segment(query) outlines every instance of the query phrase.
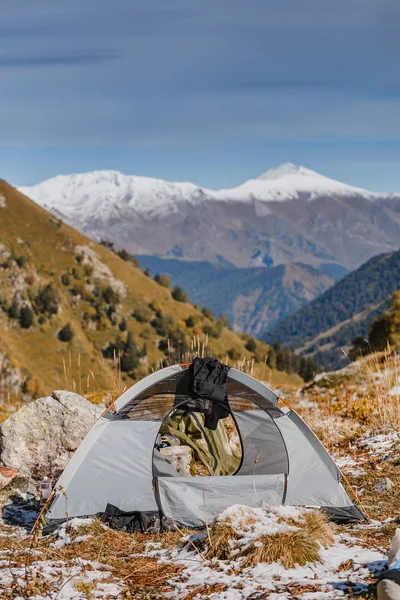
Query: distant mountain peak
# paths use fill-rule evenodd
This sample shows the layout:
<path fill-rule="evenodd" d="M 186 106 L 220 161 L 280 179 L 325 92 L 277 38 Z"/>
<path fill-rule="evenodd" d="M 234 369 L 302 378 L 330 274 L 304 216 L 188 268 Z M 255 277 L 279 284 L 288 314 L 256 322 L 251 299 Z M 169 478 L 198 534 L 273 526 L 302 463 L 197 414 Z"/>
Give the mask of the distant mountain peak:
<path fill-rule="evenodd" d="M 272 180 L 279 179 L 286 176 L 291 175 L 316 176 L 321 176 L 314 171 L 313 171 L 302 166 L 298 165 L 288 162 L 280 164 L 279 166 L 270 169 L 264 173 L 257 177 L 257 179 L 264 180 Z"/>

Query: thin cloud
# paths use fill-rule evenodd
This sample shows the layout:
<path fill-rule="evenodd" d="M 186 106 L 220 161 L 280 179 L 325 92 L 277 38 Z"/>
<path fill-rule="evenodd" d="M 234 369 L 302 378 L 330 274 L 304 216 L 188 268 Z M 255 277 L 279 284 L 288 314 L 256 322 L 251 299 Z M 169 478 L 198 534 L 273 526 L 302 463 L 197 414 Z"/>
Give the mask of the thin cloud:
<path fill-rule="evenodd" d="M 329 81 L 290 79 L 285 80 L 264 80 L 219 82 L 215 83 L 211 82 L 202 90 L 223 91 L 251 91 L 303 89 L 322 89 L 330 87 L 332 85 Z M 201 91 L 201 87 L 197 87 L 193 91 Z"/>
<path fill-rule="evenodd" d="M 89 52 L 82 52 L 71 54 L 53 54 L 30 56 L 22 56 L 16 57 L 0 58 L 0 68 L 6 69 L 15 68 L 32 68 L 58 66 L 76 66 L 81 67 L 101 64 L 118 59 L 118 54 L 110 51 L 91 51 Z"/>

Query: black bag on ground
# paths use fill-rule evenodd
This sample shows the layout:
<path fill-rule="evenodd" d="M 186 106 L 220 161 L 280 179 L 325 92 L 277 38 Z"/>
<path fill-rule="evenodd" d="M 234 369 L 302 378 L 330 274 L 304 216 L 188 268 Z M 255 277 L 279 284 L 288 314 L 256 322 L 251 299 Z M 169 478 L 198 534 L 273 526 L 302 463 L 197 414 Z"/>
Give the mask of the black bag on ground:
<path fill-rule="evenodd" d="M 112 528 L 125 531 L 130 533 L 137 532 L 145 532 L 151 525 L 151 518 L 144 513 L 139 511 L 131 511 L 127 512 L 121 510 L 108 502 L 105 512 L 101 516 L 101 520 L 106 523 Z"/>

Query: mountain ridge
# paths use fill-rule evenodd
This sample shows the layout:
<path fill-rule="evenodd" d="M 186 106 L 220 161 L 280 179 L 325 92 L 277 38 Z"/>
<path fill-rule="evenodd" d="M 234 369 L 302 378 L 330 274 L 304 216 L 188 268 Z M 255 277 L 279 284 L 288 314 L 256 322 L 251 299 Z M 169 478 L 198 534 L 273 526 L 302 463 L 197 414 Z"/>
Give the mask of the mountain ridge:
<path fill-rule="evenodd" d="M 367 336 L 369 326 L 376 317 L 384 313 L 395 290 L 400 288 L 400 251 L 374 256 L 355 271 L 351 272 L 321 295 L 292 315 L 283 320 L 268 332 L 264 339 L 270 343 L 278 340 L 289 348 L 295 349 L 305 356 L 311 356 L 325 368 L 337 368 L 347 363 L 346 353 L 350 350 L 354 338 L 358 335 Z"/>
<path fill-rule="evenodd" d="M 396 249 L 400 238 L 400 195 L 382 194 L 366 191 L 331 180 L 304 168 L 287 164 L 261 175 L 262 179 L 252 179 L 233 189 L 216 192 L 188 183 L 170 183 L 155 179 L 125 176 L 115 171 L 105 171 L 67 176 L 60 176 L 33 187 L 21 187 L 21 191 L 71 225 L 96 240 L 107 239 L 135 254 L 154 255 L 164 258 L 175 258 L 206 261 L 218 264 L 222 259 L 239 267 L 269 267 L 292 262 L 300 262 L 318 268 L 320 263 L 338 264 L 349 270 L 356 268 L 371 256 Z M 261 187 L 266 190 L 264 197 L 260 191 Z M 335 189 L 329 188 L 332 181 Z M 271 199 L 271 189 L 275 190 Z"/>
<path fill-rule="evenodd" d="M 109 200 L 118 200 L 131 204 L 132 208 L 144 213 L 163 208 L 174 201 L 188 201 L 194 203 L 209 200 L 237 200 L 250 202 L 255 199 L 268 202 L 277 201 L 281 202 L 296 198 L 301 194 L 309 194 L 309 200 L 315 199 L 320 194 L 334 193 L 339 195 L 352 194 L 361 195 L 370 199 L 388 197 L 394 194 L 372 192 L 362 188 L 342 183 L 307 168 L 289 163 L 284 163 L 269 170 L 255 178 L 251 178 L 232 188 L 212 189 L 184 181 L 169 181 L 157 178 L 123 174 L 116 170 L 103 170 L 55 176 L 32 186 L 18 186 L 19 190 L 47 208 L 52 209 L 68 206 L 63 200 L 72 197 L 72 204 L 87 200 L 87 192 L 82 197 L 79 193 L 84 186 L 91 188 L 93 193 L 96 186 L 101 185 L 109 195 Z M 123 195 L 117 193 L 115 188 L 123 188 Z M 136 203 L 131 203 L 136 192 Z M 150 195 L 152 203 L 147 202 Z"/>
<path fill-rule="evenodd" d="M 245 331 L 257 337 L 263 334 L 288 314 L 292 313 L 329 287 L 335 282 L 333 276 L 319 271 L 308 265 L 293 263 L 273 267 L 269 269 L 259 268 L 238 268 L 195 261 L 180 261 L 176 259 L 161 259 L 157 257 L 137 255 L 137 257 L 143 269 L 148 269 L 152 275 L 164 273 L 170 275 L 173 285 L 183 286 L 188 292 L 192 300 L 201 306 L 209 306 L 218 317 L 223 312 L 236 330 Z"/>

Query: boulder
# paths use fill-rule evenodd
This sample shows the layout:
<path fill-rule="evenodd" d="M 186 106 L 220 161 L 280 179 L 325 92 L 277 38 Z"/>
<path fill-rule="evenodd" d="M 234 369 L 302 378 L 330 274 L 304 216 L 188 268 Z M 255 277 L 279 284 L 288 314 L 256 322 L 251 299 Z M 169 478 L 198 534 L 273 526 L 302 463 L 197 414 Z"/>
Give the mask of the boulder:
<path fill-rule="evenodd" d="M 0 466 L 16 469 L 20 476 L 31 478 L 37 481 L 48 475 L 54 484 L 81 442 L 102 412 L 101 408 L 91 403 L 76 393 L 65 391 L 54 391 L 52 396 L 44 397 L 24 406 L 0 425 Z"/>

